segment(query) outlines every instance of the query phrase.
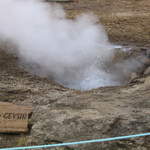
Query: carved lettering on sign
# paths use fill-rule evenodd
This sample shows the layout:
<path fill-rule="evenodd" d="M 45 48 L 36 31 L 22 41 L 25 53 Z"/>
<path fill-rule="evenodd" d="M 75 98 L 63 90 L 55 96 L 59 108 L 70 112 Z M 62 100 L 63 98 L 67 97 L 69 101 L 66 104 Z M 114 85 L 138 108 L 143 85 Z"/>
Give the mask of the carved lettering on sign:
<path fill-rule="evenodd" d="M 28 118 L 28 114 L 26 113 L 1 113 L 0 115 L 0 119 L 3 120 L 3 119 L 10 120 L 27 120 Z"/>

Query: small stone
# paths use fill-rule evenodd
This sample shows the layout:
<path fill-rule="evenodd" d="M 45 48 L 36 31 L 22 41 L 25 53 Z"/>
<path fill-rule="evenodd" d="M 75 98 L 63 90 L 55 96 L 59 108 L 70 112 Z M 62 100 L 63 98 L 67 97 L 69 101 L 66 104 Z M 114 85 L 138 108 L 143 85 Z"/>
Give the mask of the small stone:
<path fill-rule="evenodd" d="M 149 67 L 145 70 L 144 75 L 150 75 L 150 67 Z"/>
<path fill-rule="evenodd" d="M 138 78 L 138 74 L 136 72 L 132 72 L 134 73 L 131 73 L 130 79 L 131 81 Z"/>
<path fill-rule="evenodd" d="M 150 49 L 146 51 L 146 55 L 149 59 L 150 58 Z"/>
<path fill-rule="evenodd" d="M 140 62 L 144 65 L 149 66 L 150 64 L 150 59 L 147 57 L 140 56 L 138 59 L 139 61 Z"/>
<path fill-rule="evenodd" d="M 141 51 L 147 51 L 147 48 L 143 47 L 142 46 Z"/>

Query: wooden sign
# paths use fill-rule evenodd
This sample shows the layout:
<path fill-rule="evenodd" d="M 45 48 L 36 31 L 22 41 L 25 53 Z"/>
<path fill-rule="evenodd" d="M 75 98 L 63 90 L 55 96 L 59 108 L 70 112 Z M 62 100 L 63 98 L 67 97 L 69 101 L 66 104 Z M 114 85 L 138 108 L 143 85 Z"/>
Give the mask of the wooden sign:
<path fill-rule="evenodd" d="M 0 133 L 12 133 L 23 132 L 27 132 L 28 130 L 28 123 L 29 115 L 31 114 L 32 110 L 32 108 L 31 107 L 21 106 L 16 105 L 11 103 L 8 103 L 0 102 Z"/>

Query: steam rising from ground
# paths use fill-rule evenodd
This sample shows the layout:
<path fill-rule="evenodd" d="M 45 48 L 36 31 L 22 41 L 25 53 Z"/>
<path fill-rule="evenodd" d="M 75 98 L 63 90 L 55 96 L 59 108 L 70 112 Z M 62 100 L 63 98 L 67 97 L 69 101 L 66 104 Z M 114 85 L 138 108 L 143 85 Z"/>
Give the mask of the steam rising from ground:
<path fill-rule="evenodd" d="M 110 71 L 107 66 L 111 62 L 114 55 L 114 46 L 108 42 L 107 36 L 102 26 L 96 23 L 97 19 L 91 14 L 85 15 L 85 14 L 78 16 L 75 20 L 66 19 L 65 12 L 60 6 L 56 5 L 48 5 L 38 0 L 0 0 L 0 37 L 4 39 L 8 39 L 15 43 L 18 48 L 15 52 L 21 60 L 25 63 L 29 70 L 41 76 L 48 77 L 65 86 L 66 87 L 84 90 L 86 90 L 103 86 L 114 85 L 120 84 L 122 74 L 117 75 L 114 71 Z"/>

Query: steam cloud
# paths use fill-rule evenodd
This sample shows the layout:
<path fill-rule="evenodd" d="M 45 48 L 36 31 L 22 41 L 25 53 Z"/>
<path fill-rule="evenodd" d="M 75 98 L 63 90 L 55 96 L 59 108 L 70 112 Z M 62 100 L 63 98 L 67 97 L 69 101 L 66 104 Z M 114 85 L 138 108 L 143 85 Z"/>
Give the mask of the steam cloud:
<path fill-rule="evenodd" d="M 18 47 L 15 52 L 17 55 L 28 67 L 34 73 L 41 76 L 48 77 L 65 86 L 66 87 L 77 89 L 86 90 L 103 86 L 114 85 L 120 84 L 120 81 L 116 79 L 116 74 L 110 73 L 108 69 L 106 64 L 111 61 L 114 55 L 114 45 L 110 44 L 107 37 L 102 25 L 96 24 L 97 20 L 94 16 L 90 14 L 86 15 L 84 14 L 79 16 L 73 20 L 66 18 L 64 10 L 60 6 L 56 5 L 48 5 L 42 1 L 36 0 L 0 0 L 0 38 L 12 40 Z"/>

